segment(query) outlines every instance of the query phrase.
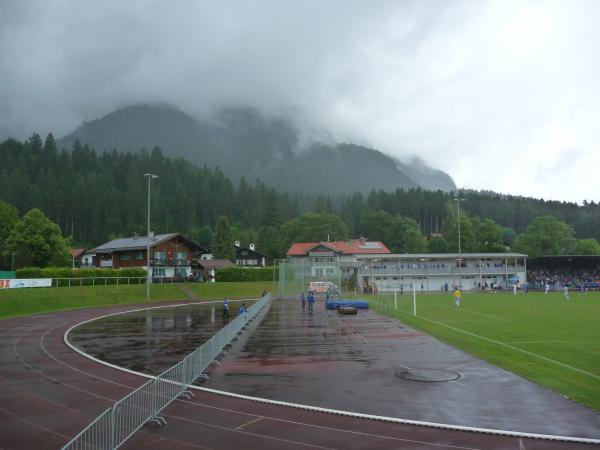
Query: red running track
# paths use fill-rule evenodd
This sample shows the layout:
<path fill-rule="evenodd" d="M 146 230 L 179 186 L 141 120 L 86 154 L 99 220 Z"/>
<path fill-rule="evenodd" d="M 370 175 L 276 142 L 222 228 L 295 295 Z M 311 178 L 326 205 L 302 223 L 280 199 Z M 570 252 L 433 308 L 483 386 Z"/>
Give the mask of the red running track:
<path fill-rule="evenodd" d="M 430 449 L 568 449 L 591 448 L 590 445 L 456 431 L 354 418 L 322 413 L 234 398 L 207 392 L 197 392 L 193 400 L 177 400 L 163 412 L 169 425 L 159 428 L 145 427 L 129 441 L 125 448 L 162 449 Z M 138 309 L 140 305 L 121 306 L 86 309 L 3 320 L 0 332 L 0 449 L 58 449 L 114 402 L 145 382 L 144 378 L 96 363 L 71 350 L 63 341 L 64 332 L 71 326 L 88 319 L 115 312 Z"/>

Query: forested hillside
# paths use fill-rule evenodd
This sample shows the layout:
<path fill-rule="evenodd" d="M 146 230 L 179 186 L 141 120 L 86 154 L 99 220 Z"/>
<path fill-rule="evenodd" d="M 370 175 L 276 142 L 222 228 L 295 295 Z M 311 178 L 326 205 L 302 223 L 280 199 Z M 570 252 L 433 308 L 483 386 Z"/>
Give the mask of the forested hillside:
<path fill-rule="evenodd" d="M 235 185 L 219 170 L 196 166 L 182 159 L 166 158 L 158 148 L 149 152 L 121 153 L 116 151 L 98 154 L 93 150 L 76 142 L 70 152 L 58 150 L 51 134 L 44 140 L 35 134 L 25 143 L 10 139 L 0 143 L 0 184 L 0 200 L 16 207 L 21 215 L 33 208 L 39 208 L 52 220 L 60 226 L 64 235 L 72 237 L 72 243 L 87 246 L 97 245 L 113 237 L 146 232 L 147 183 L 143 173 L 154 173 L 161 177 L 152 184 L 152 221 L 155 232 L 183 232 L 205 244 L 210 244 L 217 217 L 221 215 L 227 216 L 241 240 L 251 240 L 261 242 L 280 241 L 267 252 L 274 257 L 285 251 L 286 240 L 278 233 L 293 229 L 292 225 L 283 225 L 307 212 L 331 213 L 340 219 L 344 226 L 325 231 L 322 240 L 331 232 L 331 239 L 364 236 L 371 238 L 394 239 L 385 228 L 406 229 L 412 227 L 404 218 L 414 219 L 425 236 L 433 232 L 448 232 L 456 206 L 452 193 L 416 189 L 391 192 L 373 191 L 367 196 L 358 193 L 346 196 L 331 197 L 279 192 L 259 182 L 249 183 L 243 179 Z M 510 245 L 515 233 L 522 233 L 537 216 L 551 215 L 572 225 L 578 239 L 589 238 L 600 239 L 600 205 L 592 203 L 581 206 L 569 203 L 464 191 L 461 209 L 465 218 L 480 216 L 479 227 L 485 225 L 482 219 L 491 219 L 504 228 L 504 245 Z M 398 242 L 394 249 L 401 251 L 409 248 Z M 474 243 L 473 248 L 489 248 Z"/>
<path fill-rule="evenodd" d="M 285 117 L 266 116 L 254 108 L 222 108 L 197 119 L 172 106 L 161 104 L 135 104 L 116 110 L 96 120 L 85 122 L 72 133 L 57 142 L 59 147 L 70 149 L 76 140 L 95 148 L 98 153 L 115 149 L 122 151 L 135 151 L 160 147 L 166 157 L 182 157 L 195 164 L 211 168 L 218 167 L 236 184 L 243 175 L 250 183 L 261 178 L 266 184 L 291 192 L 318 194 L 346 194 L 359 191 L 366 195 L 372 188 L 388 190 L 416 188 L 455 190 L 455 184 L 448 174 L 430 167 L 423 161 L 417 159 L 401 162 L 375 149 L 350 143 L 335 143 L 324 130 L 319 137 L 308 137 L 299 129 L 300 125 Z"/>

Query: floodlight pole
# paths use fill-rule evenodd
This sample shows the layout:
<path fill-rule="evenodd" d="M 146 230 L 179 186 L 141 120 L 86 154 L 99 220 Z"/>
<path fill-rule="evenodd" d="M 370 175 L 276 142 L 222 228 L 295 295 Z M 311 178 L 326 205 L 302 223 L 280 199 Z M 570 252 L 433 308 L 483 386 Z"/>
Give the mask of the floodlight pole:
<path fill-rule="evenodd" d="M 459 271 L 459 286 L 462 286 L 461 275 L 462 264 L 461 247 L 461 233 L 460 210 L 460 202 L 465 201 L 465 199 L 463 198 L 458 197 L 453 200 L 457 202 L 457 215 L 458 237 L 458 249 Z"/>
<path fill-rule="evenodd" d="M 151 180 L 159 178 L 158 175 L 147 173 L 143 176 L 148 178 L 147 203 L 147 266 L 147 276 L 146 291 L 147 301 L 150 302 L 150 284 L 151 280 L 150 265 L 150 216 L 151 194 Z"/>

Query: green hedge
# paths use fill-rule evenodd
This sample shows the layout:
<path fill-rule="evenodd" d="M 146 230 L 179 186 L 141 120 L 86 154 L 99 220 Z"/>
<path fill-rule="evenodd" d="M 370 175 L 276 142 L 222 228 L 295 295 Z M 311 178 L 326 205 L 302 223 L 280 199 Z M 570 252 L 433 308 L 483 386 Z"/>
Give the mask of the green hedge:
<path fill-rule="evenodd" d="M 216 273 L 216 281 L 223 282 L 257 281 L 272 281 L 274 268 L 272 267 L 264 267 L 258 268 L 234 266 L 234 267 L 221 268 Z M 278 269 L 275 269 L 275 278 L 278 279 Z"/>
<path fill-rule="evenodd" d="M 115 269 L 102 269 L 98 268 L 90 269 L 78 269 L 55 267 L 42 268 L 32 267 L 17 269 L 16 274 L 17 278 L 95 278 L 118 277 L 147 277 L 146 269 L 137 268 Z"/>

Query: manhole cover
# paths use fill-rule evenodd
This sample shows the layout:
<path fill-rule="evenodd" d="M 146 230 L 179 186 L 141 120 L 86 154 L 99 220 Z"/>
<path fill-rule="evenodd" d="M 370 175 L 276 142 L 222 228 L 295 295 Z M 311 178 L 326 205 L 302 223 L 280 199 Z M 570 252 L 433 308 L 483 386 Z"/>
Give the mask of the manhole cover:
<path fill-rule="evenodd" d="M 460 374 L 456 372 L 442 369 L 420 368 L 406 368 L 406 367 L 396 372 L 396 376 L 400 378 L 413 381 L 432 382 L 438 382 L 453 381 L 459 378 Z"/>

